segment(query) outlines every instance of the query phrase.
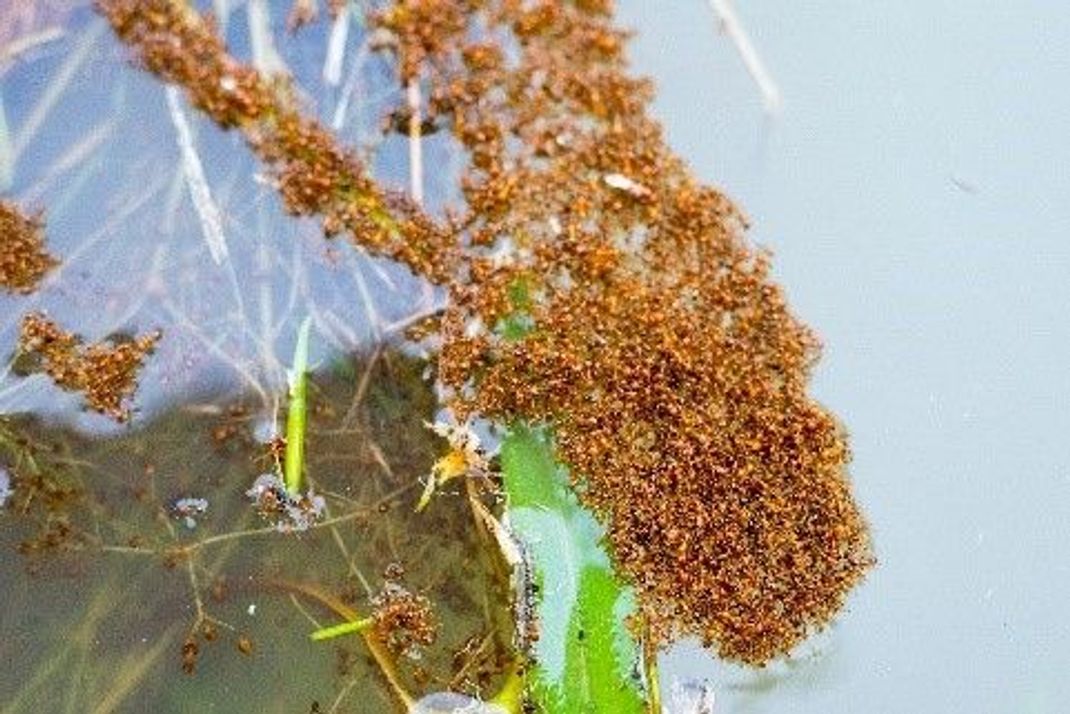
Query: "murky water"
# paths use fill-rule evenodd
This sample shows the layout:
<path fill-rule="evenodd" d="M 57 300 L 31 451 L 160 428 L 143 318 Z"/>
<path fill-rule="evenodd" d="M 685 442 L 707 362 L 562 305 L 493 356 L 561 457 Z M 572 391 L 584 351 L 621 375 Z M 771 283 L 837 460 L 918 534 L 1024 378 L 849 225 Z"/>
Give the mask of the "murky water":
<path fill-rule="evenodd" d="M 142 372 L 128 427 L 84 409 L 79 395 L 63 393 L 43 374 L 28 376 L 6 358 L 0 372 L 0 464 L 6 484 L 0 530 L 0 710 L 5 712 L 214 711 L 393 711 L 398 695 L 357 635 L 311 643 L 309 632 L 343 621 L 339 606 L 369 616 L 385 589 L 429 598 L 439 628 L 434 645 L 394 653 L 397 685 L 414 694 L 447 689 L 486 697 L 497 691 L 513 642 L 508 590 L 501 565 L 480 541 L 467 501 L 449 489 L 417 516 L 420 485 L 442 443 L 423 424 L 435 418 L 436 402 L 418 354 L 398 350 L 402 329 L 434 309 L 441 297 L 402 269 L 367 259 L 351 246 L 326 242 L 318 225 L 288 217 L 239 138 L 225 135 L 127 61 L 128 54 L 86 2 L 1 11 L 14 28 L 0 68 L 5 193 L 29 209 L 44 208 L 48 248 L 62 263 L 29 297 L 0 295 L 0 350 L 12 354 L 22 315 L 38 310 L 88 341 L 161 329 L 164 337 Z M 276 53 L 305 89 L 307 106 L 379 167 L 380 181 L 398 184 L 402 139 L 380 132 L 378 109 L 394 90 L 384 69 L 354 40 L 336 81 L 322 79 L 330 23 L 321 22 L 292 37 L 275 26 Z M 325 519 L 304 534 L 280 534 L 259 516 L 245 493 L 259 474 L 275 470 L 267 440 L 284 429 L 286 373 L 298 326 L 307 314 L 314 320 L 307 478 L 328 505 Z M 251 53 L 250 7 L 235 7 L 227 19 L 227 36 L 236 53 Z M 190 153 L 200 165 L 218 223 L 212 230 L 188 178 Z M 444 178 L 428 178 L 431 200 L 441 201 Z M 431 160 L 442 150 L 432 138 L 425 143 Z"/>
<path fill-rule="evenodd" d="M 308 640 L 309 632 L 344 620 L 330 605 L 336 598 L 366 617 L 385 586 L 431 597 L 440 630 L 433 646 L 399 653 L 396 664 L 403 686 L 414 692 L 438 689 L 492 695 L 509 660 L 512 641 L 507 584 L 494 552 L 481 547 L 465 498 L 446 490 L 425 513 L 415 513 L 420 476 L 428 471 L 439 447 L 423 424 L 435 414 L 435 400 L 421 377 L 423 364 L 396 352 L 383 352 L 371 360 L 340 359 L 313 380 L 308 445 L 309 482 L 327 501 L 326 518 L 301 534 L 282 534 L 256 512 L 244 494 L 259 473 L 272 470 L 270 452 L 256 437 L 262 426 L 255 399 L 186 401 L 127 433 L 95 439 L 27 417 L 0 421 L 0 464 L 18 475 L 0 536 L 4 557 L 0 655 L 5 663 L 0 692 L 6 711 L 312 711 L 390 711 L 396 702 L 382 675 L 356 635 L 319 643 Z M 183 499 L 196 499 L 197 509 L 180 511 Z"/>

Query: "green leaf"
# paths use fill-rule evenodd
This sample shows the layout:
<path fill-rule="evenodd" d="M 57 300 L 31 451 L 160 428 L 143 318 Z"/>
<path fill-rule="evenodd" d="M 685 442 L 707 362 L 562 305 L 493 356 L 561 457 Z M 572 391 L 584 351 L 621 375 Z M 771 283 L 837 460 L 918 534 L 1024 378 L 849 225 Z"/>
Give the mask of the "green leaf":
<path fill-rule="evenodd" d="M 544 431 L 519 424 L 509 431 L 502 446 L 503 481 L 508 500 L 506 518 L 514 534 L 523 542 L 534 567 L 534 580 L 538 586 L 536 609 L 540 634 L 534 648 L 535 663 L 529 676 L 528 693 L 540 711 L 550 714 L 624 714 L 644 712 L 644 702 L 637 676 L 638 649 L 623 620 L 635 608 L 631 594 L 616 577 L 601 543 L 602 530 L 591 514 L 579 504 L 568 483 L 567 471 L 554 460 L 552 443 Z"/>

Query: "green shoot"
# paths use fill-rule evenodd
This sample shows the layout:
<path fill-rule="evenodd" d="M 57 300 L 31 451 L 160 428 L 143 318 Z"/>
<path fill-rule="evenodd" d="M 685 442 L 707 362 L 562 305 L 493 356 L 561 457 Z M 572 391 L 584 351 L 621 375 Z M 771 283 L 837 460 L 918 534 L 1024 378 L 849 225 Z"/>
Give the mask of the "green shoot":
<path fill-rule="evenodd" d="M 294 497 L 301 491 L 305 457 L 305 436 L 307 416 L 307 379 L 309 343 L 309 336 L 311 325 L 311 317 L 306 317 L 299 330 L 292 366 L 289 377 L 290 398 L 286 434 L 286 446 L 284 466 L 284 481 L 287 492 Z"/>
<path fill-rule="evenodd" d="M 346 622 L 332 626 L 319 629 L 310 634 L 310 639 L 314 641 L 321 641 L 331 639 L 349 634 L 362 632 L 375 624 L 375 618 L 369 617 L 358 620 Z"/>

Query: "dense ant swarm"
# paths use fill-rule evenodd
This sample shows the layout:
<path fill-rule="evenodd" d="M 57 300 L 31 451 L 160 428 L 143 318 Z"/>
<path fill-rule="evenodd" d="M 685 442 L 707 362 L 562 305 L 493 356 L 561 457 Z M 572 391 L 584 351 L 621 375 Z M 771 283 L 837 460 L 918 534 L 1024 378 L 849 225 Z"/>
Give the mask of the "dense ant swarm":
<path fill-rule="evenodd" d="M 129 421 L 131 409 L 123 402 L 136 391 L 138 372 L 144 360 L 153 351 L 162 334 L 158 331 L 128 340 L 107 340 L 86 346 L 79 336 L 64 330 L 41 313 L 32 313 L 22 318 L 19 349 L 23 355 L 40 357 L 41 369 L 61 388 L 82 393 L 91 409 L 121 422 Z"/>
<path fill-rule="evenodd" d="M 521 417 L 553 426 L 560 458 L 572 468 L 581 498 L 605 521 L 616 565 L 637 588 L 644 622 L 657 642 L 695 633 L 727 657 L 760 664 L 786 651 L 831 618 L 872 561 L 867 532 L 843 472 L 849 456 L 844 434 L 832 416 L 806 396 L 806 382 L 819 348 L 814 336 L 790 315 L 780 290 L 768 278 L 768 256 L 754 252 L 741 237 L 746 220 L 725 196 L 700 184 L 666 145 L 657 124 L 646 115 L 650 86 L 625 75 L 624 35 L 608 23 L 609 4 L 485 2 L 482 19 L 492 37 L 511 32 L 521 54 L 512 66 L 503 61 L 506 48 L 478 40 L 433 57 L 432 94 L 473 159 L 464 187 L 471 241 L 489 250 L 471 252 L 466 280 L 455 282 L 444 325 L 439 377 L 454 387 L 453 409 L 505 421 Z M 502 327 L 519 314 L 530 326 L 521 338 Z"/>
<path fill-rule="evenodd" d="M 191 101 L 224 127 L 237 128 L 275 172 L 286 206 L 296 214 L 321 214 L 327 233 L 345 232 L 371 252 L 398 260 L 430 281 L 449 286 L 451 301 L 440 322 L 438 372 L 459 423 L 474 414 L 506 423 L 518 419 L 551 424 L 560 460 L 570 466 L 581 498 L 605 524 L 617 569 L 637 590 L 642 621 L 658 644 L 692 633 L 730 658 L 758 665 L 784 653 L 832 617 L 872 563 L 868 532 L 844 474 L 849 455 L 845 434 L 832 415 L 806 395 L 806 386 L 820 347 L 812 333 L 789 313 L 782 291 L 770 280 L 768 257 L 750 247 L 742 236 L 747 220 L 725 195 L 700 183 L 670 149 L 648 111 L 651 83 L 629 77 L 623 52 L 627 35 L 613 26 L 610 0 L 395 0 L 369 17 L 373 27 L 392 36 L 401 86 L 419 77 L 427 88 L 429 118 L 449 129 L 471 164 L 461 187 L 467 210 L 443 225 L 404 199 L 387 196 L 323 127 L 297 114 L 284 81 L 266 79 L 228 55 L 210 25 L 178 0 L 98 0 L 102 11 L 145 68 L 184 88 Z"/>
<path fill-rule="evenodd" d="M 456 242 L 455 231 L 428 218 L 406 197 L 382 191 L 368 175 L 353 152 L 340 146 L 321 124 L 298 113 L 286 79 L 262 77 L 255 69 L 228 56 L 212 24 L 180 0 L 98 0 L 97 6 L 120 39 L 135 49 L 142 67 L 185 89 L 189 101 L 222 127 L 241 130 L 251 149 L 272 168 L 287 209 L 295 215 L 320 215 L 327 235 L 345 232 L 371 252 L 397 260 L 437 283 L 447 283 L 455 266 Z"/>
<path fill-rule="evenodd" d="M 438 627 L 430 601 L 424 596 L 412 593 L 395 582 L 387 582 L 381 592 L 372 600 L 375 635 L 396 655 L 402 655 L 418 658 L 419 647 L 433 644 L 437 636 Z"/>
<path fill-rule="evenodd" d="M 57 260 L 47 253 L 44 247 L 43 221 L 40 215 L 27 216 L 12 202 L 0 199 L 0 287 L 10 292 L 24 294 L 33 292 L 47 273 L 58 264 Z"/>
<path fill-rule="evenodd" d="M 23 317 L 18 349 L 23 357 L 39 358 L 41 368 L 63 389 L 83 392 L 89 407 L 120 422 L 128 421 L 130 414 L 122 402 L 136 390 L 138 371 L 146 355 L 151 353 L 161 334 L 155 333 L 128 341 L 113 341 L 84 346 L 80 338 L 61 329 L 42 314 L 34 313 Z M 60 262 L 44 250 L 44 223 L 41 214 L 26 216 L 10 201 L 0 200 L 0 287 L 16 293 L 26 294 L 36 290 L 41 279 Z"/>

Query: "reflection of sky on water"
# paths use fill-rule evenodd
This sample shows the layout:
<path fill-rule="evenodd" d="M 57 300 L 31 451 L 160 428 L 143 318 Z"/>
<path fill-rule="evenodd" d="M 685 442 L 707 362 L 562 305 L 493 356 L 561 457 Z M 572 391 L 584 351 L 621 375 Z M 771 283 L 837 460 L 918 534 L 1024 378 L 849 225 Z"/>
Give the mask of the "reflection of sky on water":
<path fill-rule="evenodd" d="M 270 403 L 281 390 L 297 326 L 307 312 L 316 316 L 317 350 L 351 350 L 398 331 L 407 318 L 438 300 L 429 288 L 394 266 L 364 258 L 343 240 L 324 242 L 316 221 L 285 218 L 276 195 L 238 136 L 222 133 L 180 101 L 222 222 L 229 261 L 213 261 L 184 177 L 173 117 L 161 85 L 148 75 L 128 69 L 126 56 L 102 21 L 86 14 L 66 38 L 41 46 L 8 70 L 2 81 L 3 100 L 17 153 L 12 194 L 25 205 L 46 207 L 48 245 L 63 263 L 41 292 L 29 299 L 0 298 L 0 345 L 14 345 L 19 317 L 30 309 L 44 309 L 59 322 L 95 340 L 117 331 L 166 330 L 159 352 L 147 368 L 136 403 L 148 413 L 179 396 L 227 387 L 255 388 Z M 302 94 L 302 101 L 332 122 L 337 117 L 346 141 L 367 151 L 374 142 L 380 177 L 390 185 L 405 187 L 404 139 L 380 136 L 378 112 L 392 92 L 381 60 L 351 52 L 339 87 L 326 87 L 320 79 L 326 26 L 322 23 L 294 38 L 279 32 L 279 48 L 291 68 L 316 95 Z M 66 416 L 77 415 L 78 397 L 58 393 L 43 376 L 20 380 L 9 375 L 0 382 L 0 411 L 39 410 Z M 227 33 L 237 54 L 246 54 L 249 34 L 244 11 L 233 12 Z M 83 414 L 78 419 L 85 428 L 109 428 L 104 418 Z M 442 160 L 441 140 L 429 140 L 428 161 Z M 338 112 L 345 96 L 347 111 Z"/>
<path fill-rule="evenodd" d="M 659 85 L 658 109 L 674 146 L 706 177 L 739 199 L 754 222 L 752 237 L 775 251 L 774 265 L 798 314 L 821 333 L 827 347 L 814 383 L 816 394 L 843 418 L 852 433 L 854 483 L 873 524 L 880 565 L 852 600 L 848 613 L 818 647 L 822 653 L 783 671 L 745 675 L 717 669 L 681 649 L 669 668 L 718 682 L 718 712 L 1059 712 L 1070 695 L 1064 668 L 1070 660 L 1070 622 L 1065 609 L 1070 583 L 1070 382 L 1070 97 L 1063 88 L 1070 73 L 1070 10 L 1062 3 L 792 3 L 739 0 L 736 7 L 782 90 L 785 109 L 772 121 L 762 114 L 760 97 L 728 42 L 716 33 L 706 3 L 620 0 L 624 20 L 640 30 L 633 52 L 639 71 L 655 75 Z"/>

